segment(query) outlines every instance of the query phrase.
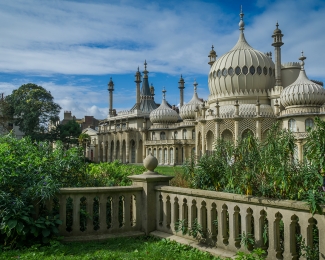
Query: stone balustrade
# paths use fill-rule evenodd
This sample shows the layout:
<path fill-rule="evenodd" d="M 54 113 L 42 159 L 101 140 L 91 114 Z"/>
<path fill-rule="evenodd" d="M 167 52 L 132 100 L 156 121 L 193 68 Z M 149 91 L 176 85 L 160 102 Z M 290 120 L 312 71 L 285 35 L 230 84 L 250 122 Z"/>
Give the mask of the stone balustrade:
<path fill-rule="evenodd" d="M 142 227 L 141 216 L 141 206 L 142 187 L 129 186 L 131 187 L 111 187 L 89 188 L 62 188 L 58 194 L 59 204 L 59 209 L 60 219 L 64 222 L 59 227 L 60 235 L 64 236 L 66 240 L 91 240 L 103 238 L 108 234 L 115 233 L 122 233 L 136 231 L 141 231 Z"/>
<path fill-rule="evenodd" d="M 321 259 L 325 258 L 325 215 L 315 214 L 313 217 L 306 204 L 307 203 L 287 200 L 273 200 L 267 199 L 221 192 L 198 190 L 167 186 L 156 186 L 156 192 L 157 214 L 156 226 L 158 231 L 173 234 L 178 236 L 182 236 L 188 239 L 194 239 L 187 234 L 183 235 L 181 231 L 174 230 L 180 222 L 184 220 L 189 230 L 196 219 L 202 229 L 203 233 L 198 240 L 211 246 L 224 249 L 231 252 L 242 251 L 246 252 L 254 246 L 246 248 L 241 243 L 240 235 L 246 234 L 251 234 L 255 241 L 254 247 L 259 247 L 267 251 L 268 255 L 267 259 L 298 259 L 296 244 L 296 235 L 300 233 L 308 245 L 312 245 L 312 237 L 313 227 L 318 228 L 319 243 Z"/>
<path fill-rule="evenodd" d="M 60 235 L 64 236 L 66 241 L 91 240 L 106 238 L 110 235 L 133 235 L 148 234 L 157 231 L 193 240 L 195 238 L 176 229 L 181 225 L 188 230 L 193 229 L 193 223 L 199 224 L 202 232 L 195 239 L 211 248 L 215 248 L 234 253 L 239 250 L 246 252 L 258 247 L 264 249 L 267 253 L 267 259 L 298 259 L 297 235 L 301 235 L 305 240 L 307 245 L 313 245 L 313 232 L 319 238 L 320 259 L 325 259 L 325 215 L 311 214 L 305 202 L 286 200 L 277 200 L 220 192 L 174 187 L 167 185 L 172 177 L 160 175 L 154 171 L 159 162 L 150 153 L 144 161 L 144 166 L 149 170 L 141 175 L 129 176 L 134 185 L 126 187 L 74 188 L 62 188 L 58 194 L 59 214 L 63 223 L 59 228 Z M 254 239 L 254 243 L 246 248 L 241 242 L 241 237 L 247 236 Z M 322 211 L 325 213 L 325 206 Z"/>

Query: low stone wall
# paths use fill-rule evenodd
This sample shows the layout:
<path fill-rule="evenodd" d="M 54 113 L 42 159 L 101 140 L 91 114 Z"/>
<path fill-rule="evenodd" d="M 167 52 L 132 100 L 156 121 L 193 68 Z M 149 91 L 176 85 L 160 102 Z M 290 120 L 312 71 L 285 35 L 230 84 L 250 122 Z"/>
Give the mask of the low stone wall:
<path fill-rule="evenodd" d="M 211 191 L 198 190 L 167 186 L 156 186 L 156 191 L 157 217 L 156 230 L 188 238 L 192 238 L 188 235 L 182 235 L 182 232 L 176 232 L 175 226 L 179 220 L 186 220 L 189 230 L 196 219 L 202 228 L 203 235 L 199 236 L 198 240 L 204 243 L 234 252 L 239 250 L 249 252 L 241 243 L 240 235 L 249 233 L 253 235 L 255 240 L 255 247 L 260 247 L 267 251 L 268 255 L 268 259 L 298 259 L 296 244 L 296 235 L 300 233 L 308 245 L 312 245 L 312 230 L 314 225 L 318 228 L 320 255 L 320 259 L 325 259 L 325 216 L 317 214 L 313 216 L 309 211 L 308 207 L 304 202 L 300 202 L 287 200 L 273 200 L 227 193 Z M 267 242 L 265 243 L 265 234 L 267 234 Z"/>

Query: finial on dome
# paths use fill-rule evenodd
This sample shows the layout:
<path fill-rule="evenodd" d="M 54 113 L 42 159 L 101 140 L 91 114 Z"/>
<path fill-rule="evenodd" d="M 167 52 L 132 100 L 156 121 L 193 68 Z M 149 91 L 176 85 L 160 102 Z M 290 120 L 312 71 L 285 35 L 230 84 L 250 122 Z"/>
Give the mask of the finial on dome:
<path fill-rule="evenodd" d="M 147 71 L 147 63 L 145 59 L 144 65 L 144 69 L 143 74 L 144 72 L 144 78 L 145 78 L 149 77 L 146 75 L 150 72 Z"/>
<path fill-rule="evenodd" d="M 212 48 L 212 52 L 214 50 L 214 46 L 212 44 L 211 50 Z"/>
<path fill-rule="evenodd" d="M 164 93 L 168 92 L 164 89 L 166 88 L 164 86 L 162 91 L 163 95 L 163 100 L 165 100 L 165 96 L 166 94 Z"/>
<path fill-rule="evenodd" d="M 137 71 L 139 72 L 139 65 Z"/>
<path fill-rule="evenodd" d="M 197 87 L 198 83 L 197 83 L 195 78 L 193 85 L 194 85 L 194 90 L 195 94 L 197 91 Z"/>
<path fill-rule="evenodd" d="M 240 15 L 239 30 L 243 31 L 244 29 L 245 24 L 243 20 L 244 14 L 242 11 L 242 5 L 241 8 Z"/>
<path fill-rule="evenodd" d="M 301 53 L 301 57 L 298 59 L 301 60 L 300 66 L 301 64 L 301 70 L 304 70 L 304 66 L 305 62 L 304 61 L 306 58 L 303 53 L 303 50 Z"/>
<path fill-rule="evenodd" d="M 279 26 L 278 21 L 277 20 L 276 27 L 277 30 Z"/>

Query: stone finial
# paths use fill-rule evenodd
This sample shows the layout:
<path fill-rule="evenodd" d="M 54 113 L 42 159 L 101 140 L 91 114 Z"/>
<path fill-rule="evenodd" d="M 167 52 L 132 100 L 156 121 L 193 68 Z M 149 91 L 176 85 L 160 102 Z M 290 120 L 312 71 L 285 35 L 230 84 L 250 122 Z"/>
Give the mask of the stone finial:
<path fill-rule="evenodd" d="M 142 173 L 145 175 L 155 175 L 159 174 L 154 171 L 158 164 L 158 161 L 156 157 L 154 157 L 150 152 L 150 155 L 149 153 L 145 159 L 144 159 L 143 163 L 144 167 L 149 171 Z"/>

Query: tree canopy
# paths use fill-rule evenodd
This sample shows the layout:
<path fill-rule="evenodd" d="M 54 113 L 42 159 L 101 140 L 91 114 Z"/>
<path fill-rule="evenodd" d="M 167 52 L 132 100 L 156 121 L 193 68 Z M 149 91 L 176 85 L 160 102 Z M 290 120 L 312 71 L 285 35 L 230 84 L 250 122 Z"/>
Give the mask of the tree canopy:
<path fill-rule="evenodd" d="M 76 121 L 72 120 L 70 121 L 69 121 L 65 124 L 61 124 L 57 126 L 55 132 L 56 132 L 56 136 L 55 139 L 58 140 L 62 141 L 69 150 L 70 145 L 73 144 L 78 144 L 79 140 L 78 139 L 81 133 L 81 129 L 79 124 Z"/>
<path fill-rule="evenodd" d="M 49 124 L 54 121 L 58 120 L 58 115 L 60 111 L 61 107 L 53 101 L 53 97 L 50 92 L 42 87 L 32 83 L 28 83 L 23 85 L 17 89 L 10 95 L 6 97 L 6 101 L 10 104 L 11 108 L 11 115 L 15 120 L 15 124 L 20 127 L 18 128 L 28 136 L 35 140 L 47 139 L 47 135 L 49 131 Z"/>

